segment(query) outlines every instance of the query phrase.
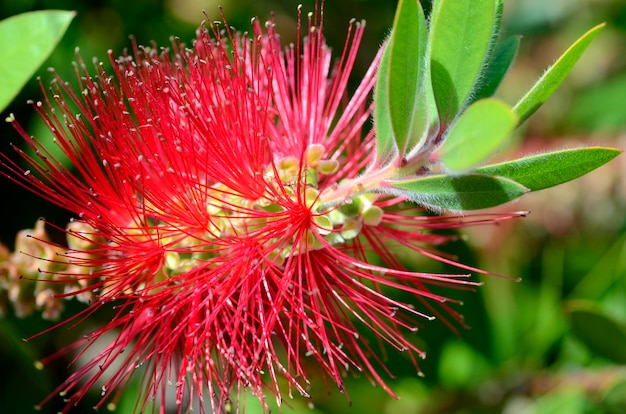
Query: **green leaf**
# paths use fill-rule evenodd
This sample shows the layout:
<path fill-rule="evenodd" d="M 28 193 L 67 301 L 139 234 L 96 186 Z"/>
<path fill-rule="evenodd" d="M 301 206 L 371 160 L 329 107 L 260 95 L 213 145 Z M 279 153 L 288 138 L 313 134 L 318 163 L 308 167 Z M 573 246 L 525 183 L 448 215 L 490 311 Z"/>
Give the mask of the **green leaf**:
<path fill-rule="evenodd" d="M 577 387 L 572 384 L 568 384 L 555 387 L 538 397 L 533 399 L 533 408 L 529 411 L 535 414 L 552 414 L 557 413 L 580 414 L 588 413 L 591 402 L 587 395 L 587 391 L 582 387 Z"/>
<path fill-rule="evenodd" d="M 506 74 L 510 68 L 519 48 L 520 40 L 520 36 L 512 36 L 502 42 L 497 44 L 494 54 L 487 68 L 479 87 L 474 93 L 474 99 L 477 100 L 493 96 Z"/>
<path fill-rule="evenodd" d="M 57 10 L 29 12 L 8 18 L 0 22 L 0 39 L 4 39 L 3 45 L 0 49 L 0 111 L 4 110 L 48 57 L 65 32 L 74 16 L 75 12 Z"/>
<path fill-rule="evenodd" d="M 485 60 L 488 55 L 498 29 L 498 18 L 497 9 L 501 1 L 493 0 L 476 0 L 470 1 L 448 0 L 435 0 L 430 23 L 431 32 L 430 45 L 431 77 L 440 117 L 443 123 L 453 119 L 466 102 L 475 85 L 485 64 Z"/>
<path fill-rule="evenodd" d="M 622 373 L 617 380 L 611 381 L 613 383 L 606 386 L 604 386 L 604 395 L 602 399 L 602 405 L 605 410 L 606 414 L 621 414 L 626 412 L 626 376 Z"/>
<path fill-rule="evenodd" d="M 479 382 L 489 377 L 493 368 L 485 357 L 474 348 L 464 341 L 457 340 L 446 342 L 439 357 L 438 376 L 441 384 L 452 389 L 462 387 L 473 382 Z"/>
<path fill-rule="evenodd" d="M 417 159 L 419 154 L 425 150 L 431 149 L 427 140 L 434 140 L 439 136 L 440 124 L 437 107 L 429 71 L 429 65 L 427 61 L 421 86 L 418 92 L 413 120 L 411 127 L 411 134 L 410 139 L 407 145 L 406 157 L 409 162 L 415 158 Z"/>
<path fill-rule="evenodd" d="M 622 151 L 617 149 L 600 147 L 588 147 L 582 148 L 570 149 L 535 155 L 515 160 L 478 168 L 477 172 L 485 175 L 505 177 L 518 182 L 532 191 L 535 191 L 561 184 L 579 177 L 603 165 L 619 155 Z"/>
<path fill-rule="evenodd" d="M 386 164 L 397 149 L 393 135 L 389 102 L 389 82 L 390 60 L 391 49 L 389 41 L 386 46 L 382 57 L 379 66 L 375 91 L 374 124 L 376 133 L 377 163 L 379 165 Z"/>
<path fill-rule="evenodd" d="M 594 354 L 609 359 L 618 364 L 626 364 L 626 326 L 607 315 L 593 302 L 589 301 L 576 301 L 572 300 L 565 306 L 571 322 L 572 333 Z"/>
<path fill-rule="evenodd" d="M 546 101 L 564 80 L 583 53 L 605 24 L 604 23 L 594 27 L 577 40 L 540 78 L 526 95 L 515 105 L 514 109 L 520 118 L 520 123 L 524 122 L 528 118 Z"/>
<path fill-rule="evenodd" d="M 496 150 L 516 127 L 517 123 L 517 116 L 506 103 L 493 99 L 484 99 L 474 103 L 467 108 L 453 125 L 443 145 L 439 150 L 441 159 L 444 164 L 449 170 L 458 172 L 468 170 L 482 162 Z"/>
<path fill-rule="evenodd" d="M 519 197 L 528 191 L 525 187 L 509 179 L 475 174 L 454 177 L 441 175 L 430 176 L 408 180 L 387 182 L 392 186 L 389 190 L 405 196 L 418 203 L 431 207 L 452 210 L 471 210 L 487 208 L 500 205 Z"/>
<path fill-rule="evenodd" d="M 422 82 L 425 63 L 424 58 L 426 46 L 426 22 L 424 13 L 419 2 L 414 0 L 400 0 L 397 8 L 389 46 L 391 50 L 390 54 L 388 90 L 389 94 L 388 101 L 392 128 L 396 143 L 401 155 L 404 155 L 406 149 L 413 146 L 422 137 L 422 130 L 413 135 L 411 129 L 415 111 L 417 94 Z"/>

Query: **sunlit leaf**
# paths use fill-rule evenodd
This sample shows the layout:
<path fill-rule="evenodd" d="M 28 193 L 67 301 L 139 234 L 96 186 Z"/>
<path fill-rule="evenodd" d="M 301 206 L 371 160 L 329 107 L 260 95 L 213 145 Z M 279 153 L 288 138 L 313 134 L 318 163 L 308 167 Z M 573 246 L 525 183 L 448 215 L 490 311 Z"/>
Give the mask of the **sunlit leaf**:
<path fill-rule="evenodd" d="M 440 116 L 444 123 L 454 118 L 469 97 L 483 68 L 491 46 L 495 38 L 494 34 L 498 29 L 497 10 L 502 1 L 486 0 L 460 1 L 456 0 L 435 0 L 430 23 L 430 45 L 432 82 Z"/>
<path fill-rule="evenodd" d="M 385 164 L 397 149 L 393 135 L 389 102 L 389 75 L 391 47 L 388 42 L 382 57 L 379 66 L 375 91 L 374 123 L 376 134 L 377 164 Z"/>
<path fill-rule="evenodd" d="M 474 174 L 455 177 L 444 175 L 436 175 L 406 180 L 389 182 L 392 193 L 395 189 L 404 190 L 398 193 L 426 206 L 451 210 L 468 210 L 481 209 L 500 205 L 517 198 L 528 191 L 525 187 L 509 179 Z"/>
<path fill-rule="evenodd" d="M 515 128 L 517 123 L 517 117 L 506 103 L 493 99 L 485 99 L 474 103 L 466 109 L 452 127 L 440 151 L 441 160 L 450 171 L 465 171 L 481 163 L 497 149 Z"/>
<path fill-rule="evenodd" d="M 536 191 L 563 183 L 579 177 L 603 165 L 619 155 L 622 151 L 612 148 L 592 147 L 569 149 L 536 155 L 479 168 L 477 172 L 492 176 L 506 177 L 519 183 L 531 190 Z"/>
<path fill-rule="evenodd" d="M 396 13 L 389 46 L 391 48 L 389 74 L 389 93 L 388 102 L 393 133 L 400 154 L 404 154 L 405 149 L 412 146 L 422 136 L 422 131 L 416 131 L 416 139 L 411 139 L 412 133 L 411 129 L 415 111 L 416 97 L 422 82 L 425 62 L 424 58 L 426 46 L 426 20 L 420 3 L 414 0 L 400 0 Z"/>
<path fill-rule="evenodd" d="M 407 144 L 406 157 L 410 159 L 418 154 L 422 151 L 430 148 L 426 143 L 428 139 L 436 139 L 439 132 L 440 124 L 436 102 L 428 68 L 429 65 L 427 61 L 421 86 L 419 90 L 415 105 L 413 121 L 411 128 L 411 134 Z"/>
<path fill-rule="evenodd" d="M 600 24 L 588 31 L 571 46 L 565 52 L 540 78 L 526 95 L 515 105 L 514 109 L 520 118 L 520 123 L 525 121 L 529 117 L 546 101 L 564 80 L 583 53 L 605 24 Z"/>
<path fill-rule="evenodd" d="M 0 111 L 4 110 L 35 72 L 45 61 L 64 34 L 75 14 L 73 11 L 47 10 L 26 13 L 8 18 L 0 22 L 0 39 L 3 39 L 3 44 L 0 48 Z"/>

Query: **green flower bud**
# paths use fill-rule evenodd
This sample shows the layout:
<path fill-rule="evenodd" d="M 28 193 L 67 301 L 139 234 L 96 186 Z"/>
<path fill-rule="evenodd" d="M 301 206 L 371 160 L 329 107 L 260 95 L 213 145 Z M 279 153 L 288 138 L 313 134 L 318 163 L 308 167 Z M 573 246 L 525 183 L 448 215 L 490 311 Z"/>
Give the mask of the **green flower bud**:
<path fill-rule="evenodd" d="M 344 203 L 339 209 L 340 212 L 347 217 L 353 218 L 359 215 L 363 206 L 363 203 L 359 197 L 354 197 L 356 198 L 351 198 Z"/>
<path fill-rule="evenodd" d="M 384 213 L 381 208 L 377 206 L 372 205 L 366 209 L 363 213 L 362 219 L 364 224 L 370 226 L 376 226 L 380 224 L 382 220 Z"/>

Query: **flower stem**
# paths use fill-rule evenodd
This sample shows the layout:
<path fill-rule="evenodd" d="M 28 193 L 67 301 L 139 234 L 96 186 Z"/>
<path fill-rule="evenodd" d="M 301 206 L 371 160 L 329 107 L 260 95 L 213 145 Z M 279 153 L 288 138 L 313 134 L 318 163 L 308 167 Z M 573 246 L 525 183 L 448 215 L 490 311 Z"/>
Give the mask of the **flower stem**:
<path fill-rule="evenodd" d="M 366 193 L 374 193 L 381 192 L 385 186 L 385 181 L 394 176 L 398 169 L 394 165 L 390 164 L 382 168 L 368 170 L 359 177 L 349 180 L 332 187 L 326 189 L 320 194 L 319 199 L 320 203 L 326 207 L 332 207 L 343 203 L 351 199 L 352 197 Z"/>

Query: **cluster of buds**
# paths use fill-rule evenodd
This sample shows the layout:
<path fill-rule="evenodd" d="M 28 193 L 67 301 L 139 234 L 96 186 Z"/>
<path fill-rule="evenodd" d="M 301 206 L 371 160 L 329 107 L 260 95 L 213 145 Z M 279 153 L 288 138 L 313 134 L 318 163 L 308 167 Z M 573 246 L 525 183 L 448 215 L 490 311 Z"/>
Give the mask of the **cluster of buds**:
<path fill-rule="evenodd" d="M 207 210 L 208 223 L 204 230 L 181 238 L 162 231 L 168 224 L 153 217 L 147 217 L 142 227 L 129 230 L 145 241 L 156 238 L 161 246 L 167 246 L 162 269 L 155 281 L 161 282 L 190 271 L 207 261 L 218 257 L 221 253 L 220 242 L 227 239 L 253 237 L 266 233 L 268 227 L 275 223 L 281 226 L 281 220 L 290 217 L 289 203 L 304 205 L 311 213 L 311 229 L 306 238 L 306 243 L 294 246 L 293 240 L 285 239 L 278 234 L 265 242 L 271 246 L 269 258 L 275 265 L 280 266 L 291 256 L 323 248 L 328 245 L 340 245 L 359 236 L 363 226 L 377 226 L 382 222 L 384 211 L 374 203 L 378 197 L 371 193 L 355 195 L 339 203 L 326 203 L 320 193 L 320 179 L 337 171 L 339 164 L 338 160 L 324 158 L 325 148 L 320 144 L 311 144 L 304 150 L 302 158 L 291 156 L 283 158 L 265 167 L 263 179 L 268 183 L 265 193 L 259 199 L 250 199 L 234 193 L 223 183 L 215 183 L 205 187 L 208 195 Z M 70 224 L 68 239 L 75 239 L 71 250 L 79 252 L 95 249 L 97 245 L 114 252 L 116 247 L 115 243 L 93 242 L 99 235 L 84 222 L 75 221 Z M 158 206 L 151 205 L 149 210 L 154 211 Z M 128 229 L 133 229 L 133 223 L 129 223 Z M 79 225 L 86 228 L 76 229 Z"/>
<path fill-rule="evenodd" d="M 64 308 L 63 302 L 64 298 L 75 298 L 88 305 L 96 296 L 89 286 L 88 280 L 79 277 L 85 270 L 66 256 L 67 249 L 82 250 L 84 256 L 89 256 L 88 250 L 95 245 L 77 232 L 84 234 L 86 223 L 70 222 L 66 228 L 68 248 L 51 242 L 46 230 L 44 220 L 38 220 L 33 229 L 25 229 L 18 232 L 15 241 L 15 251 L 11 252 L 6 246 L 0 244 L 0 312 L 5 313 L 8 302 L 13 306 L 16 316 L 25 317 L 36 310 L 41 311 L 42 317 L 49 320 L 58 320 Z"/>

